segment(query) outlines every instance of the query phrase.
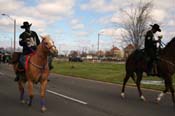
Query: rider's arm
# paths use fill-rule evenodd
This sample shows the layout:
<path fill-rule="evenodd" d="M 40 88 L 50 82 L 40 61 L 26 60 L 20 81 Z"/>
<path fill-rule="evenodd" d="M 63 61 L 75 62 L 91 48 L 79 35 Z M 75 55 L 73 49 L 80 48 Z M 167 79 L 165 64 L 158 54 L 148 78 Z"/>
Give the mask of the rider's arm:
<path fill-rule="evenodd" d="M 150 31 L 148 31 L 145 36 L 145 47 L 149 47 L 152 42 L 153 38 L 152 32 Z"/>
<path fill-rule="evenodd" d="M 22 46 L 26 46 L 26 43 L 23 38 L 21 34 L 19 37 L 19 45 Z"/>
<path fill-rule="evenodd" d="M 38 36 L 36 32 L 34 32 L 34 33 L 36 40 L 36 44 L 39 45 L 40 43 L 39 37 Z"/>

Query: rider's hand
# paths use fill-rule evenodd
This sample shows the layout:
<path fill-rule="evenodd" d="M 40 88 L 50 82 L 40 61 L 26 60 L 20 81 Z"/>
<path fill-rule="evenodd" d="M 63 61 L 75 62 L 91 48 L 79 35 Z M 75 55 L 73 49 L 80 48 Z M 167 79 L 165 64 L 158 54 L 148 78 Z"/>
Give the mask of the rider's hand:
<path fill-rule="evenodd" d="M 161 35 L 159 35 L 158 38 L 160 40 L 164 37 Z"/>

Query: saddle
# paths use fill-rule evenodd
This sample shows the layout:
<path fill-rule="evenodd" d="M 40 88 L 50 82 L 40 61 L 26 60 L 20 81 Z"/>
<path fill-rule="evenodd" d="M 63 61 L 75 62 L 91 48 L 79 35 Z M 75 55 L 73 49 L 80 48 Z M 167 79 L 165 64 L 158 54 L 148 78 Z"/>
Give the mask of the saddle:
<path fill-rule="evenodd" d="M 140 61 L 144 61 L 147 65 L 146 70 L 147 75 L 150 76 L 154 76 L 158 75 L 158 68 L 157 70 L 158 60 L 159 60 L 157 55 L 156 54 L 156 58 L 153 58 L 146 53 L 144 49 L 138 49 L 136 50 L 135 51 L 135 55 L 134 56 L 135 62 L 136 64 L 140 62 Z"/>
<path fill-rule="evenodd" d="M 145 55 L 147 66 L 147 75 L 150 76 L 158 76 L 159 75 L 158 72 L 158 67 L 157 67 L 159 59 L 159 55 L 160 49 L 158 49 L 158 50 L 155 54 L 154 56 L 151 56 L 146 53 L 147 52 L 144 53 Z"/>
<path fill-rule="evenodd" d="M 144 49 L 136 49 L 135 52 L 134 58 L 136 62 L 138 62 L 143 59 L 145 59 L 145 54 Z"/>
<path fill-rule="evenodd" d="M 17 67 L 17 71 L 22 72 L 26 72 L 24 71 L 29 69 L 28 68 L 29 61 L 31 57 L 34 53 L 32 53 L 28 55 L 22 55 L 22 52 L 14 52 L 14 54 L 12 56 L 12 60 L 10 62 L 13 64 L 18 63 L 16 69 Z"/>

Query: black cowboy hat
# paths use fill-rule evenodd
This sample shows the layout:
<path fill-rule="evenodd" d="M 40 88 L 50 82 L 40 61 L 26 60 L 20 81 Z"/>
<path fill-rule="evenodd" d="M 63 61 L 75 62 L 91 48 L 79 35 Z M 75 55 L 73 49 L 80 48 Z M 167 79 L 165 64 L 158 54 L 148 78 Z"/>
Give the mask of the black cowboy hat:
<path fill-rule="evenodd" d="M 160 26 L 157 24 L 153 24 L 155 25 L 150 25 L 150 26 L 160 32 L 161 32 Z"/>
<path fill-rule="evenodd" d="M 22 23 L 24 24 L 20 27 L 22 28 L 26 28 L 31 26 L 33 24 L 28 24 L 30 23 L 26 21 Z"/>

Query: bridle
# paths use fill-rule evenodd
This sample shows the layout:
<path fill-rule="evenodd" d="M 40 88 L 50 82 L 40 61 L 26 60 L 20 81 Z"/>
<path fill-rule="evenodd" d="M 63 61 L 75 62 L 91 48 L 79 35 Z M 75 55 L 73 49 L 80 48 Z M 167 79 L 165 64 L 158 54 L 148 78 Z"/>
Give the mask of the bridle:
<path fill-rule="evenodd" d="M 50 49 L 54 47 L 56 50 L 56 46 L 53 44 L 52 46 L 48 46 L 45 41 L 45 39 L 44 37 L 41 43 L 43 48 L 46 48 L 49 52 L 50 50 Z M 46 65 L 40 66 L 31 62 L 29 63 L 31 64 L 35 67 L 43 71 L 44 70 L 45 70 Z M 39 57 L 43 58 L 43 56 L 39 55 Z"/>
<path fill-rule="evenodd" d="M 56 47 L 53 43 L 53 45 L 48 47 L 45 41 L 44 40 L 46 39 L 43 39 L 41 43 L 42 43 L 42 46 L 46 48 L 46 49 L 50 51 L 50 49 L 54 47 L 56 50 Z"/>

